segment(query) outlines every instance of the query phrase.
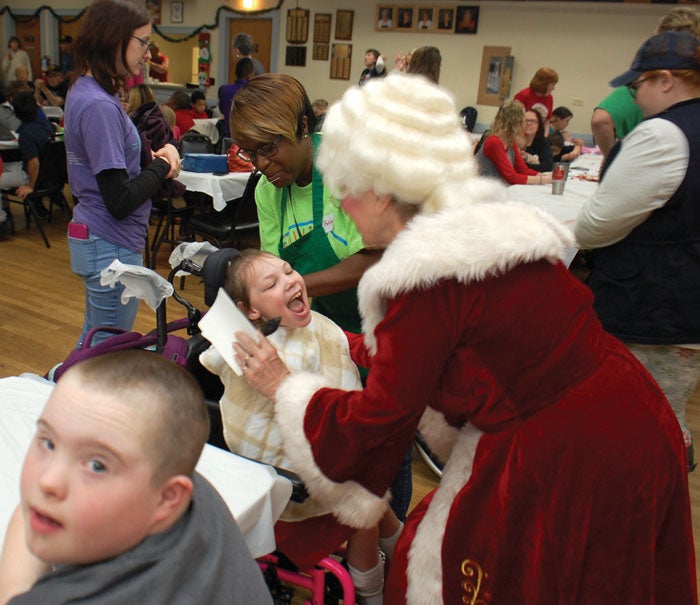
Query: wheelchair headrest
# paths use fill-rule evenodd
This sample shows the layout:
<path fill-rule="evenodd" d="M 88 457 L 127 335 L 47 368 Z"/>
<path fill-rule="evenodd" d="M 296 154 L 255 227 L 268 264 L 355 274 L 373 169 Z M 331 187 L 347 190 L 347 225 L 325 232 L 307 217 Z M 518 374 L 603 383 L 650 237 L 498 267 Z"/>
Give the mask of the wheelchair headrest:
<path fill-rule="evenodd" d="M 223 287 L 230 260 L 234 257 L 239 254 L 239 250 L 232 248 L 223 248 L 213 253 L 206 258 L 203 264 L 202 275 L 204 283 L 204 298 L 205 304 L 209 307 L 213 304 L 216 298 L 219 288 Z"/>

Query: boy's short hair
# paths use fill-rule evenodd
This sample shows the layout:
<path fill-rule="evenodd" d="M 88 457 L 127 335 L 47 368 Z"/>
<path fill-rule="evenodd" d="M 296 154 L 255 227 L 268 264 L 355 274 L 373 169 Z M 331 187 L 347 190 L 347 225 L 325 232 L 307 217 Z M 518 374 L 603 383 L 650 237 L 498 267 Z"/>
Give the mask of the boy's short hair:
<path fill-rule="evenodd" d="M 35 121 L 38 116 L 38 107 L 33 93 L 29 90 L 23 90 L 13 95 L 12 102 L 15 114 L 23 123 L 27 123 Z"/>
<path fill-rule="evenodd" d="M 154 469 L 153 483 L 157 485 L 169 477 L 181 474 L 191 477 L 209 433 L 210 425 L 202 390 L 191 374 L 175 363 L 153 352 L 132 350 L 108 353 L 77 364 L 65 373 L 76 377 L 82 384 L 118 398 L 126 406 L 149 406 L 154 408 L 154 413 L 149 416 L 153 419 L 153 426 L 149 427 L 147 442 L 143 444 Z"/>
<path fill-rule="evenodd" d="M 381 53 L 376 49 L 374 48 L 370 48 L 365 51 L 365 54 L 370 53 L 372 53 L 376 61 L 377 58 L 378 59 Z"/>
<path fill-rule="evenodd" d="M 200 90 L 194 90 L 191 95 L 190 100 L 192 104 L 199 100 L 206 100 L 206 96 L 204 92 Z"/>
<path fill-rule="evenodd" d="M 573 117 L 573 113 L 567 107 L 563 106 L 559 106 L 552 111 L 552 116 L 558 118 L 562 120 Z"/>
<path fill-rule="evenodd" d="M 237 80 L 242 79 L 254 73 L 254 65 L 252 61 L 249 57 L 241 57 L 237 62 L 235 68 L 235 76 Z"/>
<path fill-rule="evenodd" d="M 321 109 L 325 111 L 328 109 L 329 104 L 327 100 L 325 99 L 317 99 L 312 102 L 312 108 L 316 108 Z"/>
<path fill-rule="evenodd" d="M 564 145 L 564 139 L 563 135 L 559 132 L 552 132 L 547 138 L 551 147 L 557 147 L 561 149 Z"/>

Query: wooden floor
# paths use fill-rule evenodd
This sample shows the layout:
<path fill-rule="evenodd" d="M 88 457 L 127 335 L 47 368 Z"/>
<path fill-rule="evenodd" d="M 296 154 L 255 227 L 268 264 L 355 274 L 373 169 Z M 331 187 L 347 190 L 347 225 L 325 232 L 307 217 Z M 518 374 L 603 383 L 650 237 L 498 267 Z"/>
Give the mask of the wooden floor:
<path fill-rule="evenodd" d="M 84 304 L 82 283 L 71 271 L 66 239 L 67 216 L 56 214 L 53 223 L 45 226 L 52 248 L 46 249 L 35 227 L 25 232 L 22 218 L 17 221 L 17 234 L 6 241 L 0 241 L 0 353 L 0 378 L 27 372 L 43 374 L 70 352 L 80 333 Z M 436 478 L 419 457 L 414 456 L 414 490 L 412 506 L 434 487 Z M 695 540 L 700 537 L 700 466 L 689 478 L 691 502 Z M 692 398 L 687 410 L 688 424 L 700 443 L 700 387 Z M 202 286 L 196 279 L 189 277 L 182 294 L 198 308 L 204 308 Z M 144 332 L 155 327 L 155 314 L 142 303 L 134 329 Z M 183 317 L 183 308 L 174 301 L 168 300 L 168 319 Z M 169 268 L 167 264 L 169 250 L 163 249 L 158 259 L 158 272 L 166 276 Z"/>

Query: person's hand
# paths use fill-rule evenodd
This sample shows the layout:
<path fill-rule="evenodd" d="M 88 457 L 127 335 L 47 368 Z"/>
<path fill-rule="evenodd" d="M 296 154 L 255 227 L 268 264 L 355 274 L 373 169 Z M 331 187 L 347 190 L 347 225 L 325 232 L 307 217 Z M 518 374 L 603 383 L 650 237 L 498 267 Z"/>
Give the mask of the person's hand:
<path fill-rule="evenodd" d="M 30 194 L 34 191 L 32 187 L 28 185 L 25 185 L 18 187 L 15 192 L 15 195 L 21 199 L 23 200 L 27 197 L 26 196 Z"/>
<path fill-rule="evenodd" d="M 176 148 L 172 144 L 168 143 L 153 154 L 153 158 L 162 158 L 170 164 L 170 170 L 165 179 L 175 178 L 179 175 L 181 168 L 181 162 L 179 154 Z"/>
<path fill-rule="evenodd" d="M 552 173 L 550 172 L 544 172 L 539 174 L 542 178 L 542 184 L 551 184 L 552 180 Z"/>
<path fill-rule="evenodd" d="M 40 79 L 36 79 L 34 82 L 35 87 L 37 87 L 43 90 L 44 90 L 45 86 L 45 81 L 39 78 Z"/>
<path fill-rule="evenodd" d="M 564 161 L 571 161 L 579 157 L 580 156 L 580 152 L 576 150 L 575 150 L 563 155 L 561 159 Z"/>
<path fill-rule="evenodd" d="M 279 357 L 276 350 L 262 334 L 257 341 L 241 331 L 235 333 L 237 341 L 233 344 L 235 355 L 235 359 L 243 371 L 243 375 L 251 386 L 266 398 L 274 401 L 276 392 L 283 380 L 290 376 L 290 372 L 284 363 Z"/>

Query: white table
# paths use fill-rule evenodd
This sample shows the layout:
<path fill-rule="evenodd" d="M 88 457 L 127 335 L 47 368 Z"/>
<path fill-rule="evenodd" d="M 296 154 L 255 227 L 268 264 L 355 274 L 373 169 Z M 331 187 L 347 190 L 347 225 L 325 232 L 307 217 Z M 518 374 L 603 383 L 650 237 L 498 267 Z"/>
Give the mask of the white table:
<path fill-rule="evenodd" d="M 242 196 L 251 173 L 249 172 L 234 172 L 221 176 L 217 176 L 211 173 L 198 173 L 186 171 L 181 171 L 177 178 L 177 180 L 184 184 L 188 190 L 202 192 L 211 196 L 213 200 L 213 206 L 215 210 L 220 211 L 224 209 L 227 201 L 233 200 Z"/>
<path fill-rule="evenodd" d="M 254 557 L 259 557 L 275 549 L 273 526 L 287 503 L 291 494 L 292 487 L 289 481 L 280 477 L 269 467 L 239 457 L 229 452 L 206 445 L 196 469 L 213 484 L 225 500 L 237 522 Z M 36 428 L 36 421 L 54 385 L 37 376 L 25 376 L 0 379 L 0 484 L 0 545 L 3 540 L 10 515 L 19 501 L 19 488 L 21 469 L 25 454 Z"/>
<path fill-rule="evenodd" d="M 580 177 L 596 178 L 602 157 L 594 154 L 585 154 L 576 159 L 570 166 L 564 193 L 560 195 L 553 195 L 551 185 L 513 185 L 508 187 L 507 194 L 509 200 L 532 204 L 549 213 L 565 225 L 572 229 L 578 215 L 582 207 L 592 196 L 597 188 L 598 183 Z M 568 267 L 577 252 L 575 247 L 566 250 L 562 259 Z"/>

